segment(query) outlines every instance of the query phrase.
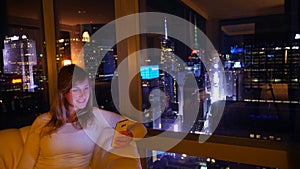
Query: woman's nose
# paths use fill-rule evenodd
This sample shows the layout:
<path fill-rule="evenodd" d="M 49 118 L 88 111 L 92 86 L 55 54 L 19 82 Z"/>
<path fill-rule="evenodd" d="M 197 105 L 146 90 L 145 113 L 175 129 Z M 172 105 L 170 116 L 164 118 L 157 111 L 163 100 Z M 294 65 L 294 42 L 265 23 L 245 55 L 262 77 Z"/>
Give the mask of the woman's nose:
<path fill-rule="evenodd" d="M 80 95 L 78 96 L 82 97 L 86 97 L 86 92 L 85 94 L 84 90 L 80 90 Z"/>

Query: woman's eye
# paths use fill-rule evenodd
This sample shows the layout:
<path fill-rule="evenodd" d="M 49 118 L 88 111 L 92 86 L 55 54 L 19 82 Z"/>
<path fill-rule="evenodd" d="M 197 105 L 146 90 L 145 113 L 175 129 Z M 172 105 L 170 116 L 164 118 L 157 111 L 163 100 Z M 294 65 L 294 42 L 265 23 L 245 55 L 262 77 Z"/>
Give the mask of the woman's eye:
<path fill-rule="evenodd" d="M 85 87 L 85 90 L 87 90 L 91 87 Z"/>
<path fill-rule="evenodd" d="M 72 92 L 78 92 L 80 90 L 76 89 L 72 89 Z"/>

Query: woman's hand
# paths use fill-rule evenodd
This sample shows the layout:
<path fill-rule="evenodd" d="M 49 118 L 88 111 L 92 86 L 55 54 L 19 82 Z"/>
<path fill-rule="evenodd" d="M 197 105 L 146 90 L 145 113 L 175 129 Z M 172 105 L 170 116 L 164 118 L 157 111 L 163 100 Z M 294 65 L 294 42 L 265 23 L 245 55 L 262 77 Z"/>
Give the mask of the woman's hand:
<path fill-rule="evenodd" d="M 116 136 L 114 141 L 115 145 L 114 147 L 117 148 L 119 148 L 128 146 L 133 139 L 133 134 L 129 131 L 120 131 L 118 135 Z"/>

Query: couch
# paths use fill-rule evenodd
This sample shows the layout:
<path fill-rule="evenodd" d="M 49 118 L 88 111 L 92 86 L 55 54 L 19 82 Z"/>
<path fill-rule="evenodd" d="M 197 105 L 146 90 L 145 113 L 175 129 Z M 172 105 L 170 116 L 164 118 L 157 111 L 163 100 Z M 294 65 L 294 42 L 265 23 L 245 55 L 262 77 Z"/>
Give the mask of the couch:
<path fill-rule="evenodd" d="M 0 168 L 3 169 L 15 169 L 21 156 L 21 155 L 26 138 L 28 132 L 30 128 L 30 126 L 26 126 L 19 129 L 9 129 L 1 130 L 0 133 Z"/>
<path fill-rule="evenodd" d="M 0 169 L 15 169 L 21 156 L 26 138 L 30 128 L 30 126 L 26 126 L 21 128 L 8 129 L 0 130 Z M 123 157 L 117 156 L 113 154 L 105 152 L 98 147 L 97 146 L 98 150 L 94 152 L 98 153 L 93 157 L 102 157 L 100 158 L 93 158 L 92 161 L 91 169 L 98 168 L 102 168 L 117 169 L 121 168 L 123 169 L 127 168 L 130 169 L 141 168 L 140 166 L 139 159 L 134 159 Z"/>

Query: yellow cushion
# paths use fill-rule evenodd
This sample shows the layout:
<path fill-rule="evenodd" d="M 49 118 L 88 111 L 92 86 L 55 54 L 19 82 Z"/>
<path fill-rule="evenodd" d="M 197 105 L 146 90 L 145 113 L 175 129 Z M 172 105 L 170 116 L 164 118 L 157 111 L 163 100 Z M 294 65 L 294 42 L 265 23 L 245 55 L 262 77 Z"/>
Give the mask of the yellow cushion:
<path fill-rule="evenodd" d="M 19 129 L 6 129 L 4 130 L 0 130 L 0 168 L 7 169 L 14 169 L 16 168 L 22 152 L 24 143 L 23 143 L 21 134 Z"/>

